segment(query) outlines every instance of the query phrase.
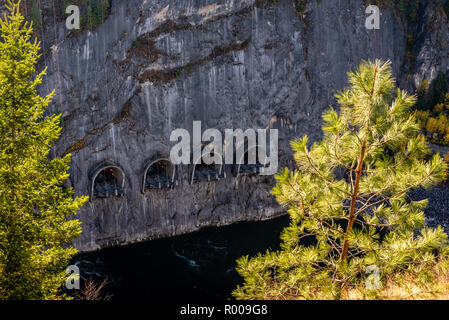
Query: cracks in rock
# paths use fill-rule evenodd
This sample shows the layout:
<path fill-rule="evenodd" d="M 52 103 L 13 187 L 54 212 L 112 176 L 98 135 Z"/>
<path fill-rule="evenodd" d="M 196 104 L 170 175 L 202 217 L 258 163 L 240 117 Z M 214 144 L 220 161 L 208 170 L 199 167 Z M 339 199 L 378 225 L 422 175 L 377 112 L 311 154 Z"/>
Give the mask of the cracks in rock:
<path fill-rule="evenodd" d="M 156 62 L 160 56 L 164 56 L 168 57 L 168 54 L 159 49 L 156 45 L 156 42 L 150 34 L 144 34 L 136 39 L 133 43 L 131 47 L 127 51 L 127 58 L 120 63 L 120 65 L 126 65 L 128 61 L 134 57 L 141 58 L 152 63 Z"/>
<path fill-rule="evenodd" d="M 248 46 L 251 40 L 251 36 L 249 38 L 241 42 L 235 42 L 225 45 L 216 46 L 209 55 L 201 59 L 187 63 L 187 64 L 179 67 L 167 70 L 155 70 L 153 69 L 145 71 L 145 72 L 137 77 L 140 83 L 147 82 L 145 81 L 167 83 L 179 77 L 184 72 L 191 73 L 194 67 L 203 64 L 207 62 L 212 61 L 216 58 L 221 56 L 225 56 L 232 52 L 237 51 L 245 50 Z"/>
<path fill-rule="evenodd" d="M 123 106 L 122 110 L 107 124 L 111 123 L 118 124 L 128 119 L 129 115 L 132 110 L 132 101 L 131 103 L 132 96 L 131 98 L 127 100 L 127 101 Z"/>
<path fill-rule="evenodd" d="M 88 131 L 87 132 L 84 137 L 74 142 L 64 153 L 65 154 L 76 152 L 86 147 L 86 143 L 89 136 L 94 135 L 102 134 L 107 128 L 111 124 L 119 124 L 124 121 L 128 121 L 130 123 L 131 129 L 134 125 L 134 121 L 129 120 L 129 116 L 132 110 L 132 100 L 136 93 L 132 97 L 128 99 L 121 109 L 114 118 L 102 126 Z"/>
<path fill-rule="evenodd" d="M 211 214 L 209 215 L 214 216 L 215 211 L 219 208 L 222 207 L 226 207 L 226 204 L 220 203 L 215 205 L 214 205 L 211 211 Z"/>
<path fill-rule="evenodd" d="M 172 61 L 177 56 L 170 56 L 158 48 L 156 44 L 156 39 L 162 35 L 169 34 L 178 31 L 196 31 L 200 30 L 207 31 L 205 25 L 225 19 L 234 16 L 242 17 L 253 14 L 256 8 L 264 10 L 278 5 L 279 1 L 269 0 L 257 0 L 252 4 L 244 7 L 237 11 L 221 13 L 211 17 L 203 19 L 202 24 L 194 24 L 187 21 L 189 17 L 185 16 L 180 16 L 177 22 L 171 19 L 167 20 L 153 30 L 140 36 L 134 41 L 132 46 L 128 49 L 127 54 L 125 59 L 118 64 L 115 60 L 114 64 L 119 67 L 122 72 L 125 72 L 133 62 L 132 57 L 144 58 L 147 61 L 154 63 L 162 56 L 169 57 Z M 236 42 L 228 45 L 220 46 L 215 47 L 210 55 L 206 57 L 169 70 L 158 70 L 152 69 L 147 71 L 140 75 L 136 75 L 141 83 L 146 81 L 167 83 L 179 77 L 185 71 L 190 74 L 194 66 L 210 61 L 219 56 L 225 55 L 230 52 L 244 49 L 250 39 L 248 39 L 240 43 Z M 235 38 L 238 32 L 234 29 L 231 31 Z M 274 49 L 274 43 L 268 46 Z M 143 64 L 138 66 L 142 68 Z"/>
<path fill-rule="evenodd" d="M 179 23 L 179 24 L 174 21 L 170 19 L 168 20 L 167 20 L 159 26 L 152 31 L 148 33 L 147 34 L 148 37 L 152 38 L 156 38 L 163 34 L 169 34 L 176 31 L 180 31 L 197 30 L 204 28 L 205 27 L 201 25 L 197 26 L 193 24 L 186 22 Z M 186 18 L 182 19 L 183 20 Z"/>
<path fill-rule="evenodd" d="M 106 150 L 111 147 L 112 147 L 112 144 L 109 144 L 105 146 L 99 150 L 96 150 L 92 151 L 93 154 L 98 153 L 100 153 Z"/>
<path fill-rule="evenodd" d="M 72 153 L 80 150 L 85 147 L 85 144 L 87 140 L 88 135 L 85 135 L 83 138 L 78 140 L 74 143 L 66 150 L 64 154 Z"/>

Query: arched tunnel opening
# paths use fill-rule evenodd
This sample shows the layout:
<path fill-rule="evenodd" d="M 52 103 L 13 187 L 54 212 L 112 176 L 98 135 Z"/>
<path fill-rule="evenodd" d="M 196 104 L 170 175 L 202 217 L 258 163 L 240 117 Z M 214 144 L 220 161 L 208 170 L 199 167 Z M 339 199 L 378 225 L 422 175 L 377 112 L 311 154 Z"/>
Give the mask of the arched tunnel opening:
<path fill-rule="evenodd" d="M 207 164 L 201 159 L 193 166 L 193 170 L 191 179 L 191 183 L 202 181 L 206 181 L 219 180 L 222 175 L 222 164 Z M 211 155 L 212 158 L 216 156 L 212 150 Z"/>
<path fill-rule="evenodd" d="M 258 146 L 252 148 L 245 151 L 241 160 L 238 164 L 238 176 L 243 175 L 255 175 L 260 174 L 262 168 L 265 168 L 270 165 L 267 161 L 263 161 L 259 156 L 259 148 L 264 149 L 260 151 L 265 151 L 265 148 Z M 255 152 L 255 164 L 254 161 L 250 161 L 250 152 Z"/>
<path fill-rule="evenodd" d="M 119 197 L 124 195 L 124 185 L 125 177 L 123 172 L 120 168 L 111 166 L 102 169 L 94 176 L 91 196 L 94 200 L 94 198 L 100 198 Z"/>
<path fill-rule="evenodd" d="M 155 161 L 154 161 L 149 165 L 147 166 L 144 174 L 143 191 L 144 192 L 151 189 L 162 189 L 174 187 L 175 183 L 174 179 L 175 173 L 175 167 L 169 160 L 165 159 L 160 159 Z"/>

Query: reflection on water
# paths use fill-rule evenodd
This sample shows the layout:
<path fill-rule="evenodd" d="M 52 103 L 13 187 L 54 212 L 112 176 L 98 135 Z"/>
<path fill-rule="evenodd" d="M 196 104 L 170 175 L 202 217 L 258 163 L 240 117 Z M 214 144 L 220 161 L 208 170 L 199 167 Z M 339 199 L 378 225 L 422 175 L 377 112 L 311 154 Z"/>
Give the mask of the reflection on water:
<path fill-rule="evenodd" d="M 195 233 L 171 238 L 151 241 L 121 247 L 111 248 L 92 253 L 82 254 L 76 257 L 74 264 L 80 267 L 82 279 L 93 278 L 100 282 L 107 277 L 109 283 L 104 292 L 113 295 L 112 299 L 140 297 L 176 297 L 214 299 L 224 299 L 231 298 L 231 292 L 242 280 L 235 270 L 236 260 L 243 255 L 254 255 L 260 252 L 264 252 L 268 249 L 279 250 L 281 230 L 288 224 L 288 217 L 284 216 L 273 220 L 261 222 L 252 222 L 238 223 L 227 227 L 205 229 Z"/>

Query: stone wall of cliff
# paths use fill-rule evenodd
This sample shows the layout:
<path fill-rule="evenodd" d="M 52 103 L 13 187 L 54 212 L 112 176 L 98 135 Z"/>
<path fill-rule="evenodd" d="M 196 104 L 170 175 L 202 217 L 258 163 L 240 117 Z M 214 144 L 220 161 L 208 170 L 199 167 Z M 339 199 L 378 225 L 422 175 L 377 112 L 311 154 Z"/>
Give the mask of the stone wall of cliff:
<path fill-rule="evenodd" d="M 217 226 L 243 220 L 261 220 L 283 213 L 269 192 L 275 182 L 272 177 L 236 177 L 231 166 L 225 166 L 226 178 L 216 181 L 190 184 L 192 166 L 178 166 L 176 173 L 178 185 L 171 189 L 141 192 L 145 165 L 153 159 L 168 156 L 172 144 L 169 140 L 170 134 L 176 128 L 192 129 L 193 120 L 202 121 L 203 130 L 210 128 L 224 129 L 277 128 L 280 134 L 280 166 L 292 166 L 292 155 L 288 142 L 295 137 L 308 133 L 313 141 L 320 138 L 321 112 L 334 102 L 334 94 L 348 84 L 346 73 L 358 65 L 362 59 L 390 59 L 393 63 L 395 76 L 403 89 L 413 90 L 426 78 L 432 80 L 440 70 L 449 70 L 448 21 L 444 12 L 425 4 L 420 6 L 419 21 L 413 26 L 404 25 L 392 9 L 382 8 L 381 30 L 366 30 L 364 1 L 358 0 L 308 0 L 300 11 L 294 0 L 271 1 L 267 0 L 110 0 L 110 11 L 102 24 L 93 29 L 74 32 L 66 29 L 63 16 L 53 1 L 42 0 L 42 31 L 38 34 L 44 48 L 41 65 L 49 67 L 42 92 L 57 91 L 50 112 L 62 112 L 65 130 L 52 155 L 72 152 L 71 183 L 78 195 L 90 194 L 94 170 L 106 163 L 119 166 L 125 174 L 125 196 L 102 199 L 94 199 L 85 205 L 78 215 L 82 222 L 83 234 L 74 243 L 81 250 L 93 250 L 112 245 L 189 232 L 207 226 Z M 407 38 L 411 29 L 416 38 L 411 48 Z M 413 53 L 412 63 L 406 57 Z"/>

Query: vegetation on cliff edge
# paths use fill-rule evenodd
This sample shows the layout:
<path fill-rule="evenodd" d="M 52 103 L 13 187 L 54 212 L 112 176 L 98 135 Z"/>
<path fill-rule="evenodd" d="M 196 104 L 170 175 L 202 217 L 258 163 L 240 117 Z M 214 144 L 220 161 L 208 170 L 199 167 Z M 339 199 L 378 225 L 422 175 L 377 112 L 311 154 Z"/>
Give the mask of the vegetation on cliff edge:
<path fill-rule="evenodd" d="M 275 177 L 278 181 L 272 193 L 280 204 L 288 208 L 290 226 L 284 229 L 281 238 L 283 242 L 280 251 L 264 253 L 252 258 L 246 256 L 239 259 L 237 269 L 245 282 L 232 293 L 237 299 L 384 299 L 418 297 L 422 294 L 432 297 L 437 294 L 448 294 L 449 286 L 440 286 L 447 277 L 449 255 L 447 236 L 441 227 L 433 229 L 426 226 L 424 212 L 428 200 L 414 201 L 406 197 L 409 191 L 418 187 L 431 188 L 446 177 L 447 164 L 437 155 L 431 157 L 427 143 L 410 109 L 417 99 L 396 87 L 389 62 L 362 62 L 357 71 L 349 73 L 350 87 L 337 94 L 340 113 L 331 108 L 324 113 L 323 140 L 309 147 L 307 135 L 291 142 L 298 169 L 292 170 L 285 169 Z"/>
<path fill-rule="evenodd" d="M 87 201 L 87 197 L 73 197 L 73 189 L 62 186 L 68 178 L 70 155 L 50 160 L 49 152 L 61 133 L 60 115 L 46 116 L 44 114 L 53 96 L 53 92 L 42 98 L 37 92 L 37 87 L 41 84 L 45 71 L 36 74 L 35 65 L 39 57 L 39 43 L 30 41 L 33 31 L 19 11 L 19 4 L 8 1 L 9 16 L 0 22 L 0 142 L 1 146 L 0 151 L 0 299 L 60 299 L 58 290 L 64 283 L 67 276 L 65 269 L 69 261 L 77 251 L 67 245 L 81 233 L 80 222 L 75 219 L 68 219 Z"/>

